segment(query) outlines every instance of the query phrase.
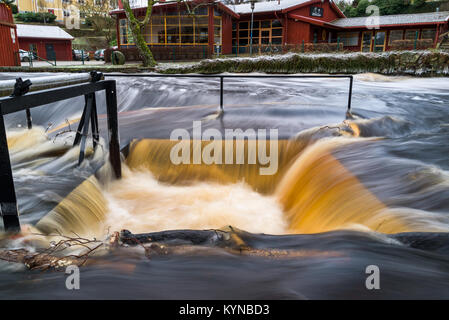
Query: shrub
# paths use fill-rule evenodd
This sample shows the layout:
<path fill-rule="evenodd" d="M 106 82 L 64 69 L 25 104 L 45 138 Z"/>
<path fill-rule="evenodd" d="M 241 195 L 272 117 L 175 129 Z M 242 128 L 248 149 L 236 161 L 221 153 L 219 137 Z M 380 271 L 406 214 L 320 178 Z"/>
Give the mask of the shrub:
<path fill-rule="evenodd" d="M 391 49 L 394 50 L 411 50 L 415 49 L 419 50 L 431 48 L 433 47 L 434 43 L 432 39 L 419 39 L 421 40 L 416 40 L 416 49 L 415 46 L 415 40 L 396 40 L 392 42 Z"/>
<path fill-rule="evenodd" d="M 53 14 L 48 12 L 41 13 L 43 12 L 36 13 L 32 12 L 24 12 L 26 13 L 21 13 L 17 14 L 17 19 L 26 22 L 38 22 L 42 23 L 46 22 L 47 23 L 51 23 L 55 21 L 56 17 L 57 16 Z"/>
<path fill-rule="evenodd" d="M 118 51 L 113 51 L 111 55 L 111 59 L 113 64 L 116 65 L 121 65 L 125 64 L 125 56 L 122 52 Z"/>
<path fill-rule="evenodd" d="M 210 54 L 208 48 L 205 46 L 181 46 L 153 46 L 149 48 L 152 52 L 155 60 L 160 61 L 166 60 L 175 61 L 180 61 L 195 60 L 205 58 L 209 58 Z M 121 48 L 119 51 L 125 55 L 126 61 L 140 61 L 142 60 L 139 52 L 137 48 L 133 47 L 131 48 Z M 112 53 L 115 49 L 107 49 L 105 52 L 105 62 L 111 62 L 110 58 Z"/>
<path fill-rule="evenodd" d="M 321 53 L 328 52 L 337 52 L 337 51 L 341 52 L 344 50 L 343 43 L 304 43 L 304 45 L 300 44 L 292 45 L 285 45 L 284 48 L 283 52 L 323 52 Z"/>

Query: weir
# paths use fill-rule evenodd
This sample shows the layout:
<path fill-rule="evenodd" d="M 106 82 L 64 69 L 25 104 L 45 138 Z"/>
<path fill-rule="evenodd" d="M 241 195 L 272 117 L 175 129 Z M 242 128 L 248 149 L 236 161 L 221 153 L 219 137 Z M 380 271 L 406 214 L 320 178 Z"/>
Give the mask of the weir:
<path fill-rule="evenodd" d="M 85 103 L 83 112 L 75 138 L 74 145 L 81 144 L 79 162 L 80 164 L 84 158 L 84 151 L 90 121 L 94 148 L 96 147 L 99 137 L 97 112 L 95 96 L 95 92 L 104 90 L 106 95 L 107 118 L 109 143 L 109 159 L 116 178 L 121 178 L 121 168 L 118 125 L 116 86 L 115 80 L 104 80 L 101 73 L 92 72 L 89 74 L 49 77 L 33 80 L 37 85 L 37 91 L 35 91 L 31 80 L 22 81 L 19 77 L 15 82 L 5 81 L 0 83 L 0 96 L 4 96 L 8 89 L 11 96 L 0 98 L 0 190 L 0 210 L 3 220 L 5 230 L 15 232 L 20 231 L 20 223 L 11 165 L 7 141 L 6 130 L 4 120 L 4 115 L 26 110 L 28 128 L 32 126 L 30 109 L 51 103 L 84 95 Z"/>
<path fill-rule="evenodd" d="M 1 179 L 0 186 L 3 191 L 0 195 L 0 206 L 6 231 L 20 231 L 20 225 L 17 204 L 3 116 L 12 113 L 20 111 L 26 111 L 28 128 L 32 128 L 31 108 L 83 95 L 85 96 L 85 103 L 83 113 L 80 120 L 73 145 L 80 145 L 79 164 L 83 161 L 87 135 L 89 130 L 89 121 L 91 124 L 94 149 L 98 142 L 99 136 L 98 119 L 95 92 L 105 90 L 107 111 L 107 122 L 109 141 L 109 159 L 116 177 L 121 179 L 121 167 L 118 124 L 116 85 L 115 80 L 104 80 L 104 77 L 149 77 L 160 78 L 164 77 L 187 78 L 218 78 L 220 86 L 220 111 L 224 112 L 224 79 L 229 78 L 283 78 L 287 79 L 304 78 L 337 78 L 349 79 L 349 89 L 347 107 L 347 114 L 351 113 L 351 106 L 353 83 L 353 75 L 222 75 L 178 74 L 174 75 L 158 74 L 110 74 L 104 75 L 100 73 L 93 72 L 89 74 L 49 77 L 43 77 L 36 79 L 23 81 L 19 77 L 15 82 L 11 80 L 0 82 L 0 96 L 4 96 L 7 92 L 12 93 L 10 97 L 0 98 L 0 175 Z M 257 190 L 263 192 L 273 192 L 272 180 L 268 178 L 261 181 L 252 181 L 252 169 L 244 174 L 250 183 Z M 279 156 L 286 161 L 290 161 L 292 155 L 297 154 L 297 148 L 286 148 L 292 152 Z M 228 178 L 232 181 L 239 180 L 232 175 Z M 220 166 L 214 169 L 218 172 L 224 170 Z M 279 178 L 282 175 L 275 175 Z"/>

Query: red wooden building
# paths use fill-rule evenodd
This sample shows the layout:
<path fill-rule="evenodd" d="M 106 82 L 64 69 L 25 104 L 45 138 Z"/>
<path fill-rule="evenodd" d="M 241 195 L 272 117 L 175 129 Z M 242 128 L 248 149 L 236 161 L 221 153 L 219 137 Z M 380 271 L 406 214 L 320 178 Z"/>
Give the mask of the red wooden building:
<path fill-rule="evenodd" d="M 56 60 L 61 61 L 72 61 L 72 43 L 73 37 L 58 26 L 29 25 L 27 24 L 17 24 L 17 32 L 19 40 L 19 47 L 24 50 L 34 52 L 39 58 L 43 58 L 52 61 Z"/>
<path fill-rule="evenodd" d="M 426 40 L 435 46 L 441 34 L 448 31 L 449 12 L 381 16 L 376 18 L 346 18 L 332 0 L 276 0 L 264 2 L 256 2 L 253 13 L 252 44 L 261 48 L 268 46 L 300 45 L 304 43 L 342 43 L 345 50 L 360 51 L 384 51 L 390 49 L 394 40 Z M 204 46 L 211 52 L 219 45 L 223 54 L 248 52 L 251 41 L 251 28 L 250 24 L 252 12 L 250 3 L 227 5 L 219 1 L 205 0 L 188 1 L 189 8 L 195 8 L 195 16 L 190 15 L 185 4 L 174 1 L 159 3 L 154 6 L 151 20 L 144 31 L 145 40 L 149 46 L 177 46 L 181 47 Z M 123 9 L 119 2 L 119 8 L 110 13 L 117 15 L 117 26 L 118 44 L 120 48 L 135 47 Z M 136 15 L 144 16 L 147 0 L 135 0 L 130 2 Z"/>
<path fill-rule="evenodd" d="M 19 49 L 18 40 L 16 30 L 16 26 L 13 19 L 11 9 L 3 3 L 0 3 L 0 66 L 20 66 Z"/>

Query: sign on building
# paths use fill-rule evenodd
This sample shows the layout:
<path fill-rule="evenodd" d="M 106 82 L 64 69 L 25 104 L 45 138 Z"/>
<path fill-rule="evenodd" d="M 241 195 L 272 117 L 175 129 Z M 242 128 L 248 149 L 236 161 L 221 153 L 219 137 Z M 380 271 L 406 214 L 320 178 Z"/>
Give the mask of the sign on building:
<path fill-rule="evenodd" d="M 323 17 L 324 9 L 320 7 L 316 7 L 312 6 L 310 8 L 310 16 L 315 17 Z"/>

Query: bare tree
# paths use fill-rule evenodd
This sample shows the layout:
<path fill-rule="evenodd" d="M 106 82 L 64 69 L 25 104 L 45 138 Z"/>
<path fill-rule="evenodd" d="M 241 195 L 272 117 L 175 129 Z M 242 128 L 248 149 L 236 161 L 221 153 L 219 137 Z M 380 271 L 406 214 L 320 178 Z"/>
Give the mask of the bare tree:
<path fill-rule="evenodd" d="M 153 6 L 161 1 L 152 0 L 148 0 L 147 5 L 146 12 L 142 21 L 136 18 L 130 4 L 130 0 L 124 0 L 122 1 L 125 12 L 135 44 L 138 49 L 143 61 L 143 66 L 150 67 L 156 65 L 156 62 L 151 51 L 146 42 L 142 34 L 142 29 L 143 31 L 150 20 L 152 13 Z M 181 0 L 176 0 L 178 4 L 182 3 L 185 5 L 188 15 L 194 16 L 195 9 L 201 6 L 207 5 L 211 2 L 206 0 L 202 1 L 196 1 L 193 8 L 189 5 L 189 1 Z"/>
<path fill-rule="evenodd" d="M 151 51 L 147 45 L 143 36 L 142 31 L 148 23 L 150 19 L 152 13 L 152 9 L 155 2 L 154 0 L 148 0 L 146 12 L 144 19 L 140 20 L 136 18 L 130 5 L 129 0 L 123 0 L 123 5 L 128 22 L 130 26 L 130 30 L 133 36 L 136 45 L 139 51 L 142 58 L 143 66 L 148 67 L 155 66 L 156 62 Z"/>
<path fill-rule="evenodd" d="M 88 19 L 92 24 L 93 29 L 96 33 L 105 37 L 108 43 L 112 40 L 113 35 L 115 31 L 115 19 L 110 16 L 109 11 L 113 8 L 109 0 L 84 0 L 79 2 L 79 8 L 80 12 L 84 14 L 84 17 Z"/>

